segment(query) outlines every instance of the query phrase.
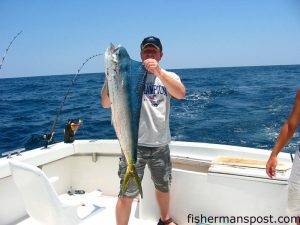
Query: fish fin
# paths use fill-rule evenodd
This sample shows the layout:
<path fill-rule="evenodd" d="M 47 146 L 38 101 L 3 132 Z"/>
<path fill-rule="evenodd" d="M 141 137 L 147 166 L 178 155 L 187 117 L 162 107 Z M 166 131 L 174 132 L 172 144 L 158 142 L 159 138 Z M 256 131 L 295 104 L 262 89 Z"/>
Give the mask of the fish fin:
<path fill-rule="evenodd" d="M 132 165 L 128 165 L 124 178 L 122 186 L 122 189 L 121 194 L 124 195 L 127 189 L 128 184 L 130 179 L 134 178 L 136 184 L 138 188 L 139 192 L 141 196 L 142 199 L 143 197 L 142 187 L 141 184 L 140 179 L 136 170 L 134 166 L 134 165 L 130 164 Z"/>

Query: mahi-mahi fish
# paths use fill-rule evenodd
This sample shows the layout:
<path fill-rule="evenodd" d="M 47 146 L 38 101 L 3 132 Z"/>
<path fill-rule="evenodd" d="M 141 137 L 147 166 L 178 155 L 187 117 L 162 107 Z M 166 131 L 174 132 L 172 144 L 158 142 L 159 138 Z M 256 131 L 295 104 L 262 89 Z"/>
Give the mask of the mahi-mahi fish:
<path fill-rule="evenodd" d="M 142 198 L 143 196 L 141 182 L 134 166 L 136 162 L 137 158 L 138 132 L 139 126 L 139 122 L 143 91 L 144 90 L 147 73 L 142 63 L 132 60 L 124 47 L 120 46 L 115 47 L 113 44 L 105 51 L 104 61 L 110 104 L 111 102 L 112 122 L 122 151 L 127 161 L 127 168 L 122 185 L 121 191 L 121 195 L 123 195 L 127 189 L 129 180 L 134 179 Z"/>

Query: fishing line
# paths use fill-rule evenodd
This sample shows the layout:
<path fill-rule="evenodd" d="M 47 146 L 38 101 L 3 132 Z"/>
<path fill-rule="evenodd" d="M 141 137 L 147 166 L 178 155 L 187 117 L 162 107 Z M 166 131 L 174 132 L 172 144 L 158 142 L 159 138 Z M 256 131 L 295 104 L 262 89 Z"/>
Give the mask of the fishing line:
<path fill-rule="evenodd" d="M 61 113 L 66 100 L 69 94 L 72 87 L 75 83 L 75 81 L 78 75 L 87 62 L 94 58 L 98 56 L 103 55 L 102 53 L 91 56 L 84 61 L 81 66 L 77 71 L 77 72 L 74 76 L 68 89 L 64 96 L 63 100 L 60 105 L 59 109 L 51 127 L 50 131 L 48 134 L 44 134 L 43 137 L 43 138 L 45 141 L 45 147 L 46 149 L 48 145 L 52 140 L 55 132 L 55 128 L 58 121 L 58 119 Z"/>
<path fill-rule="evenodd" d="M 6 50 L 3 57 L 2 56 L 2 60 L 0 66 L 0 70 L 1 70 L 3 63 L 8 52 L 10 48 L 13 43 L 17 38 L 23 31 L 20 31 L 17 35 L 13 37 L 13 38 L 6 49 Z"/>

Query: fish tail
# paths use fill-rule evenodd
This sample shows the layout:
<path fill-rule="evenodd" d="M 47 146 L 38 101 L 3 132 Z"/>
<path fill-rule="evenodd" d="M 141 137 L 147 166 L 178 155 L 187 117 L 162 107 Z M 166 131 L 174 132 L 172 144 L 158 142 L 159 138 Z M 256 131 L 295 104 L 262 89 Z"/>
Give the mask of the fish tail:
<path fill-rule="evenodd" d="M 127 189 L 128 183 L 130 179 L 130 175 L 129 166 L 128 166 L 125 174 L 122 186 L 122 195 L 123 197 Z"/>
<path fill-rule="evenodd" d="M 140 179 L 136 170 L 134 166 L 133 167 L 133 176 L 136 184 L 138 188 L 139 192 L 141 196 L 142 199 L 143 197 L 143 193 Z"/>
<path fill-rule="evenodd" d="M 122 186 L 122 196 L 126 192 L 128 185 L 130 179 L 134 179 L 135 182 L 138 188 L 139 192 L 141 196 L 142 199 L 143 197 L 143 193 L 140 179 L 136 170 L 133 164 L 129 164 L 126 171 L 124 178 L 124 180 Z"/>

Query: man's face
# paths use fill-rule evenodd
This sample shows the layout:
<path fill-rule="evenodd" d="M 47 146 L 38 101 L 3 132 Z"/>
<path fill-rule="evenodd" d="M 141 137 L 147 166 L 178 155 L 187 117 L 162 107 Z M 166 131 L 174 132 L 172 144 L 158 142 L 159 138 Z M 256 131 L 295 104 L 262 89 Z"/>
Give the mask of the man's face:
<path fill-rule="evenodd" d="M 155 60 L 160 61 L 163 55 L 163 54 L 159 49 L 152 45 L 147 45 L 141 52 L 141 57 L 142 61 L 143 61 L 150 58 Z"/>

